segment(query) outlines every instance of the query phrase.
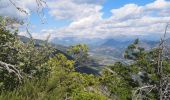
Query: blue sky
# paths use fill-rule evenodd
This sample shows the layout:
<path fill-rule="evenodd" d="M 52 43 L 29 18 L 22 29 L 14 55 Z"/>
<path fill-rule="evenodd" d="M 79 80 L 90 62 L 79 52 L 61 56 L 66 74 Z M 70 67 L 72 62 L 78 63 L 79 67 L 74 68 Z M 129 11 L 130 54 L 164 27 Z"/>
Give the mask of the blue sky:
<path fill-rule="evenodd" d="M 42 39 L 46 37 L 50 34 L 51 38 L 60 37 L 60 38 L 67 37 L 90 38 L 107 38 L 124 36 L 128 37 L 132 37 L 139 36 L 148 37 L 152 36 L 152 38 L 160 36 L 163 32 L 165 26 L 167 22 L 170 22 L 170 0 L 44 0 L 47 2 L 48 8 L 46 6 L 44 9 L 45 24 L 42 23 L 41 19 L 36 12 L 37 4 L 36 6 L 35 0 L 30 0 L 19 2 L 13 1 L 20 7 L 24 8 L 30 15 L 26 15 L 18 11 L 11 5 L 10 5 L 8 0 L 1 0 L 0 7 L 0 16 L 6 16 L 15 17 L 25 19 L 30 19 L 29 27 L 31 32 L 34 37 Z M 24 35 L 27 33 L 23 30 L 19 34 Z"/>
<path fill-rule="evenodd" d="M 37 26 L 40 26 L 36 28 L 37 29 L 33 31 L 39 32 L 41 29 L 46 28 L 58 28 L 63 27 L 68 25 L 70 25 L 68 24 L 72 22 L 68 20 L 57 20 L 53 18 L 53 17 L 48 14 L 48 10 L 46 9 L 45 8 L 46 23 L 44 24 L 42 24 L 41 20 L 40 20 L 38 15 L 36 14 L 38 13 L 33 13 L 30 18 L 31 19 L 31 23 Z M 152 2 L 156 0 L 105 0 L 103 4 L 102 5 L 103 7 L 101 11 L 103 12 L 103 16 L 101 17 L 106 18 L 112 17 L 110 16 L 112 15 L 110 11 L 110 10 L 114 9 L 119 8 L 127 4 L 133 3 L 138 5 L 142 5 L 141 6 Z"/>

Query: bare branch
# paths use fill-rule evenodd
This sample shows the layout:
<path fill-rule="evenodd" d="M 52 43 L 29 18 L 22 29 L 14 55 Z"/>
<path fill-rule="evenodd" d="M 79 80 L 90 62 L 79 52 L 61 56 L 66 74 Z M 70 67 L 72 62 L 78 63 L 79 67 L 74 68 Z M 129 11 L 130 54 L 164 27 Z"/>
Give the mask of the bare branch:
<path fill-rule="evenodd" d="M 16 66 L 9 64 L 8 64 L 4 62 L 0 61 L 0 69 L 2 69 L 6 70 L 10 73 L 14 73 L 18 78 L 21 83 L 21 81 L 22 77 L 20 72 L 17 68 Z"/>
<path fill-rule="evenodd" d="M 17 6 L 12 0 L 9 0 L 12 5 L 18 10 L 21 12 L 26 13 L 24 14 L 28 15 L 28 12 L 22 8 Z"/>
<path fill-rule="evenodd" d="M 135 100 L 139 100 L 138 97 L 140 94 L 140 92 L 138 95 L 138 92 L 145 91 L 147 91 L 145 90 L 150 88 L 150 90 L 146 93 L 149 94 L 155 87 L 156 89 L 156 85 L 145 85 L 147 86 L 143 86 L 137 89 L 133 92 L 133 97 L 132 95 L 133 98 L 131 99 Z"/>
<path fill-rule="evenodd" d="M 117 74 L 109 68 L 108 67 L 104 67 L 106 70 L 113 74 Z"/>

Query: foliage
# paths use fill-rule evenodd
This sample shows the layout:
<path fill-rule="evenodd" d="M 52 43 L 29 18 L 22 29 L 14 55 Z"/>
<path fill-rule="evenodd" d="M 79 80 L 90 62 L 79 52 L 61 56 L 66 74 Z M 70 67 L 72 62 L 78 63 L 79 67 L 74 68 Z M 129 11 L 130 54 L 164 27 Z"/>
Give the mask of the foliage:
<path fill-rule="evenodd" d="M 82 64 L 86 62 L 87 62 L 88 58 L 88 49 L 87 45 L 83 44 L 77 44 L 79 45 L 72 46 L 69 48 L 67 52 L 69 53 L 67 54 L 69 54 L 74 58 L 76 63 Z"/>
<path fill-rule="evenodd" d="M 144 53 L 145 55 L 144 48 L 140 47 L 139 46 L 139 39 L 136 39 L 133 44 L 129 45 L 125 52 L 124 57 L 127 59 L 137 60 L 141 58 L 139 57 L 143 57 Z"/>
<path fill-rule="evenodd" d="M 3 100 L 31 100 L 54 99 L 54 100 L 58 99 L 62 100 L 69 99 L 77 100 L 81 99 L 88 100 L 107 100 L 107 97 L 100 91 L 99 84 L 99 78 L 92 75 L 82 74 L 74 71 L 74 63 L 78 60 L 69 60 L 62 54 L 58 54 L 54 55 L 53 51 L 56 51 L 48 44 L 35 44 L 33 39 L 26 43 L 21 42 L 17 36 L 10 31 L 3 27 L 0 31 L 0 44 L 1 48 L 0 57 L 0 61 L 17 66 L 17 69 L 21 71 L 22 77 L 23 75 L 22 83 L 20 83 L 17 77 L 13 73 L 9 73 L 6 69 L 1 69 L 0 72 L 1 77 L 0 82 L 0 99 Z M 82 48 L 77 53 L 76 48 L 72 48 L 76 51 L 74 56 L 78 58 L 80 62 L 81 58 L 87 56 L 87 49 L 86 45 L 79 45 L 78 48 Z"/>
<path fill-rule="evenodd" d="M 159 70 L 161 69 L 158 69 L 159 64 L 160 56 L 159 56 L 161 48 L 155 48 L 149 51 L 144 51 L 140 46 L 139 48 L 138 44 L 139 41 L 137 39 L 134 43 L 127 48 L 125 55 L 126 58 L 135 60 L 135 63 L 134 63 L 129 66 L 136 66 L 138 70 L 137 79 L 139 86 L 137 87 L 143 87 L 152 86 L 151 88 L 147 88 L 139 91 L 143 92 L 138 94 L 140 94 L 140 98 L 143 99 L 149 98 L 150 99 L 159 99 L 160 94 L 159 90 L 160 92 L 160 81 L 164 82 L 163 81 L 165 80 L 162 80 L 162 75 L 160 75 Z M 168 76 L 170 75 L 169 71 L 170 65 L 169 67 L 170 62 L 166 59 L 162 59 L 161 61 L 162 67 L 163 65 L 162 72 L 163 76 Z M 132 53 L 137 49 L 139 49 L 138 52 Z M 128 72 L 131 73 L 132 73 L 132 71 Z M 132 52 L 129 52 L 130 51 Z"/>
<path fill-rule="evenodd" d="M 123 65 L 122 63 L 118 62 L 113 65 L 107 66 L 108 68 L 103 70 L 103 76 L 101 82 L 104 86 L 107 86 L 109 91 L 110 91 L 110 96 L 111 98 L 115 98 L 119 100 L 131 100 L 132 91 L 131 91 L 133 88 L 138 86 L 138 83 L 134 80 L 133 80 L 132 76 L 135 75 L 136 75 L 137 69 L 136 67 Z M 111 69 L 111 73 L 110 71 Z"/>
<path fill-rule="evenodd" d="M 44 76 L 38 79 L 36 77 L 31 79 L 26 79 L 26 80 L 23 85 L 10 92 L 2 92 L 0 98 L 4 99 L 4 100 L 12 98 L 12 100 L 24 100 L 31 100 L 33 99 L 38 100 L 47 99 L 54 100 L 58 99 L 63 100 L 67 99 L 80 100 L 80 99 L 87 100 L 107 100 L 107 97 L 103 95 L 98 86 L 98 78 L 92 75 L 82 74 L 74 71 L 73 64 L 75 63 L 72 61 L 67 59 L 64 55 L 60 54 L 52 58 L 40 67 L 42 67 L 42 70 L 46 67 L 47 74 L 43 75 Z"/>

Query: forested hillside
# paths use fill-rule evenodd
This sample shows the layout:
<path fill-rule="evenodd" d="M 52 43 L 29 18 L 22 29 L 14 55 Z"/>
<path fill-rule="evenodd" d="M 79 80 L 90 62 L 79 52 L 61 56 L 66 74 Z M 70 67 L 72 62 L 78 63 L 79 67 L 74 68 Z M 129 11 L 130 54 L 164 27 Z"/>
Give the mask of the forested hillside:
<path fill-rule="evenodd" d="M 79 43 L 73 40 L 73 42 L 66 41 L 65 43 L 69 42 L 70 45 L 55 44 L 54 41 L 58 41 L 56 40 L 50 41 L 50 34 L 45 40 L 35 39 L 27 26 L 26 31 L 27 37 L 20 35 L 20 28 L 15 28 L 14 25 L 20 25 L 20 27 L 24 26 L 25 21 L 20 19 L 9 17 L 0 16 L 0 100 L 170 100 L 170 45 L 170 40 L 167 36 L 168 32 L 169 24 L 165 23 L 166 27 L 164 29 L 163 34 L 159 42 L 157 41 L 144 41 L 137 38 L 133 41 L 117 41 L 109 38 L 108 41 L 101 42 L 93 47 L 83 43 Z M 42 0 L 35 0 L 39 7 L 40 7 L 47 3 Z M 16 7 L 20 12 L 27 13 L 26 11 L 18 7 L 12 1 L 12 5 Z M 88 43 L 96 43 L 101 40 L 95 39 L 93 42 L 88 39 Z M 114 56 L 122 59 L 111 58 Z M 110 60 L 105 62 L 104 59 L 112 59 Z M 60 42 L 64 40 L 59 40 Z"/>

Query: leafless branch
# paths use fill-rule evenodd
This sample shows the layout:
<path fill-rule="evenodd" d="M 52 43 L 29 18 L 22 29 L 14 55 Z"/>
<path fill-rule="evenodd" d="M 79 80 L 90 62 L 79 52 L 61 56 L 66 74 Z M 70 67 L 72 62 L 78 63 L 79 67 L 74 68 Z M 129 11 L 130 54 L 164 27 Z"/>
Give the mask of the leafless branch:
<path fill-rule="evenodd" d="M 28 12 L 22 8 L 17 6 L 14 2 L 15 1 L 9 0 L 12 5 L 18 10 L 21 12 L 26 13 L 24 14 L 28 15 Z"/>
<path fill-rule="evenodd" d="M 9 64 L 8 64 L 4 62 L 0 61 L 0 69 L 3 69 L 9 72 L 10 73 L 14 73 L 18 78 L 21 83 L 21 81 L 22 77 L 20 72 L 17 68 L 16 66 Z"/>
<path fill-rule="evenodd" d="M 133 97 L 132 95 L 133 98 L 131 99 L 136 100 L 140 100 L 138 98 L 140 94 L 141 91 L 146 91 L 146 88 L 148 92 L 146 93 L 149 94 L 155 87 L 156 89 L 156 85 L 147 85 L 142 87 L 141 87 L 137 89 L 133 92 Z M 148 90 L 149 88 L 149 92 Z M 139 95 L 138 93 L 139 91 Z"/>
<path fill-rule="evenodd" d="M 106 70 L 113 74 L 117 74 L 109 68 L 108 67 L 104 67 Z"/>

